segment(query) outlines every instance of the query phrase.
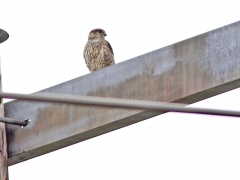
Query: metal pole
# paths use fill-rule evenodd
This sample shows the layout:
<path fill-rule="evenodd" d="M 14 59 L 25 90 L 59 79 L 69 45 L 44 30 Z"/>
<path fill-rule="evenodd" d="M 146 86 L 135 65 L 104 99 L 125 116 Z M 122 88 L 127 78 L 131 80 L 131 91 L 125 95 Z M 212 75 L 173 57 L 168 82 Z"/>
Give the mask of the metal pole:
<path fill-rule="evenodd" d="M 8 180 L 8 153 L 7 149 L 8 142 L 7 144 L 6 129 L 6 124 L 4 123 L 0 123 L 0 179 L 3 180 Z M 9 34 L 5 31 L 1 29 L 0 30 L 0 43 L 2 43 L 8 39 L 9 38 Z M 0 116 L 4 116 L 4 108 L 1 97 L 0 99 Z M 0 92 L 2 92 L 2 88 L 1 73 L 1 67 L 0 69 Z"/>
<path fill-rule="evenodd" d="M 199 114 L 218 115 L 229 116 L 240 117 L 240 111 L 223 110 L 213 109 L 200 108 L 190 107 L 186 107 L 185 108 L 186 104 L 171 103 L 162 102 L 146 101 L 140 100 L 120 99 L 116 98 L 98 97 L 84 96 L 68 95 L 64 94 L 42 93 L 38 93 L 29 95 L 10 93 L 0 93 L 0 97 L 4 98 L 17 99 L 33 101 L 37 101 L 50 102 L 60 103 L 79 104 L 86 105 L 107 106 L 125 108 L 129 108 L 149 110 L 156 111 L 168 111 L 172 112 L 193 113 Z"/>
<path fill-rule="evenodd" d="M 9 118 L 4 117 L 0 117 L 0 122 L 8 123 L 9 124 L 18 125 L 24 127 L 28 125 L 28 123 L 29 125 L 31 120 L 29 119 L 22 121 Z"/>

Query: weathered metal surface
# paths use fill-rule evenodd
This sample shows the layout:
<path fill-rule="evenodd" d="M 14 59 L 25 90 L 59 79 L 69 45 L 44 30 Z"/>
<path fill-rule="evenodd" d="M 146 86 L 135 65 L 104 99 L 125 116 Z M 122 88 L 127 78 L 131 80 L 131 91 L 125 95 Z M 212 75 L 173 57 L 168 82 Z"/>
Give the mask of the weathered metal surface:
<path fill-rule="evenodd" d="M 78 95 L 109 97 L 132 99 L 172 102 L 193 103 L 233 89 L 240 87 L 240 22 L 235 23 L 224 27 L 160 49 L 103 69 L 41 91 L 45 92 Z M 5 104 L 5 112 L 6 117 L 18 119 L 31 119 L 32 121 L 30 125 L 22 129 L 12 125 L 7 125 L 7 130 L 9 146 L 9 166 L 26 160 L 58 149 L 111 131 L 143 120 L 165 112 L 156 112 L 116 108 L 72 105 L 19 101 L 14 101 L 9 103 Z"/>
<path fill-rule="evenodd" d="M 8 160 L 7 141 L 6 124 L 1 122 L 0 123 L 0 180 L 8 180 Z M 2 102 L 2 98 L 0 98 L 0 116 L 3 117 L 4 117 L 4 107 Z M 2 92 L 2 88 L 1 73 L 1 67 L 0 69 L 0 92 Z"/>
<path fill-rule="evenodd" d="M 6 124 L 1 122 L 0 123 L 0 180 L 8 180 L 8 158 L 7 145 L 6 128 Z M 4 116 L 4 109 L 3 104 L 0 104 L 0 115 L 3 116 Z"/>

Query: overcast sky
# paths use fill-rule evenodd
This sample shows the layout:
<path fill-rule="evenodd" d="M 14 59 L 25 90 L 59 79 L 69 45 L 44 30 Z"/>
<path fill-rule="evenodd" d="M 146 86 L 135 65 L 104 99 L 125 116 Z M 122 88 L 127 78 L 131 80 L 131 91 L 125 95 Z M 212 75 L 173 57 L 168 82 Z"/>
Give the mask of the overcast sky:
<path fill-rule="evenodd" d="M 4 92 L 31 93 L 89 73 L 83 59 L 83 50 L 90 29 L 103 28 L 108 35 L 106 39 L 111 43 L 114 51 L 116 64 L 151 51 L 209 31 L 240 20 L 239 0 L 141 0 L 137 1 L 129 0 L 114 1 L 104 0 L 0 0 L 0 28 L 5 30 L 10 34 L 10 38 L 4 43 L 0 45 L 1 64 Z M 189 179 L 240 179 L 240 123 L 238 118 L 232 118 L 168 113 L 80 143 L 10 167 L 9 170 L 10 180 L 48 180 L 57 179 L 61 180 L 96 179 Z M 198 103 L 194 106 L 239 110 L 240 94 L 240 88 L 230 92 Z"/>

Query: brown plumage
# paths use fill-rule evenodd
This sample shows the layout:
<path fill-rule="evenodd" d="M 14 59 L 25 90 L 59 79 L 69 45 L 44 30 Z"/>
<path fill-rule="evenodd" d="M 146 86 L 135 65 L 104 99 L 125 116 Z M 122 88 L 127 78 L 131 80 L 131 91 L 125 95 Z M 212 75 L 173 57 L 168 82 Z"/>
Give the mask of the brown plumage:
<path fill-rule="evenodd" d="M 114 58 L 114 54 L 111 46 L 109 42 L 105 40 L 105 36 L 107 35 L 103 29 L 93 29 L 89 34 L 87 44 L 85 45 L 84 52 L 84 57 L 86 64 L 89 69 L 89 71 L 96 71 L 108 66 L 115 64 Z"/>

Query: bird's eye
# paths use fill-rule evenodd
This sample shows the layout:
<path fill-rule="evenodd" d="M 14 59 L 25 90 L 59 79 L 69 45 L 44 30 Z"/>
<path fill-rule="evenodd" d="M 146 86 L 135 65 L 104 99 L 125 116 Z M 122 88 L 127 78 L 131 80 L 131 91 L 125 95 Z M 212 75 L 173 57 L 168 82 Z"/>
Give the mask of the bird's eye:
<path fill-rule="evenodd" d="M 102 33 L 101 29 L 100 31 L 99 29 L 99 33 Z"/>

